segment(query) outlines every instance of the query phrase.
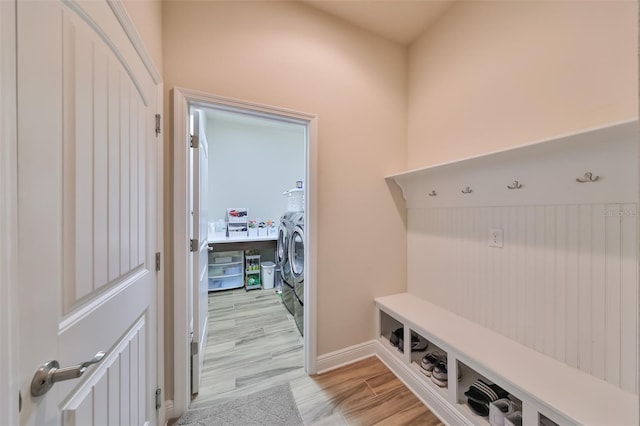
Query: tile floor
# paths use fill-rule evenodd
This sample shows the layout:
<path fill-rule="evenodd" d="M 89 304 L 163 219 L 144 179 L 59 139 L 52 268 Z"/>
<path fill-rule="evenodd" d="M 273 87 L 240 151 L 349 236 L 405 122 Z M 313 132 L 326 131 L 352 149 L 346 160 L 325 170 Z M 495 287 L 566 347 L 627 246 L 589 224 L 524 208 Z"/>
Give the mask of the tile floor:
<path fill-rule="evenodd" d="M 287 381 L 290 385 L 305 425 L 441 425 L 440 421 L 374 356 L 325 374 L 311 377 L 303 371 L 303 339 L 299 334 L 292 317 L 283 306 L 279 296 L 272 290 L 237 290 L 209 294 L 209 333 L 200 392 L 192 403 L 192 407 L 202 407 L 212 402 L 249 394 Z"/>

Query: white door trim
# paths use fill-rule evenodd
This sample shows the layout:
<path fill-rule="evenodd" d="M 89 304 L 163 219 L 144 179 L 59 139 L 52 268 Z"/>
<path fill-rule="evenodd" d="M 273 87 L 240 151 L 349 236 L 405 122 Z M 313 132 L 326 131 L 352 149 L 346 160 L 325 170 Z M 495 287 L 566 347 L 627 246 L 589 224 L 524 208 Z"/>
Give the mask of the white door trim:
<path fill-rule="evenodd" d="M 17 140 L 16 129 L 17 125 L 16 108 L 16 43 L 15 35 L 16 14 L 16 1 L 2 1 L 0 5 L 0 200 L 0 366 L 0 413 L 4 413 L 2 421 L 8 424 L 18 424 L 18 387 L 16 374 L 18 370 L 16 309 L 17 305 L 17 233 Z"/>
<path fill-rule="evenodd" d="M 309 114 L 210 94 L 177 87 L 173 91 L 173 168 L 174 173 L 173 186 L 173 205 L 174 311 L 174 352 L 173 361 L 174 383 L 173 416 L 179 416 L 188 409 L 190 400 L 189 383 L 189 327 L 187 290 L 185 285 L 188 281 L 188 159 L 185 145 L 187 138 L 186 117 L 190 106 L 228 107 L 233 110 L 245 110 L 257 115 L 277 116 L 285 120 L 306 123 L 308 130 L 306 153 L 307 160 L 306 175 L 307 194 L 305 209 L 306 217 L 305 228 L 307 253 L 305 282 L 307 286 L 308 295 L 305 299 L 305 328 L 304 338 L 305 352 L 305 369 L 308 374 L 316 374 L 317 342 L 316 320 L 317 316 L 317 270 L 316 266 L 317 246 L 317 115 Z"/>
<path fill-rule="evenodd" d="M 161 390 L 160 400 L 161 406 L 158 411 L 157 416 L 158 424 L 163 426 L 166 422 L 167 408 L 163 401 L 166 394 L 164 369 L 165 357 L 165 311 L 164 262 L 166 254 L 164 250 L 164 154 L 164 136 L 161 128 L 161 132 L 156 134 L 156 138 L 158 146 L 156 153 L 156 165 L 157 169 L 156 184 L 156 203 L 157 207 L 156 222 L 156 253 L 160 253 L 160 270 L 157 271 L 156 280 L 157 291 L 156 294 L 156 313 L 157 311 L 156 338 L 157 354 L 156 377 L 157 389 Z M 158 115 L 164 110 L 163 101 L 164 87 L 162 83 L 157 83 L 157 99 L 156 106 Z"/>

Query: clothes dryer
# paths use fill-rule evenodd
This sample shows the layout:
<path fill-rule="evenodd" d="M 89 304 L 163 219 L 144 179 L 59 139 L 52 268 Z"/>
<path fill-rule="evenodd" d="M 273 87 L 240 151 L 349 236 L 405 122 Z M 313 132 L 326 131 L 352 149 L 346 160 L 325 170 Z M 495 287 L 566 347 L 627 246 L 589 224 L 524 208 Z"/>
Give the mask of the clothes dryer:
<path fill-rule="evenodd" d="M 290 274 L 293 282 L 294 294 L 294 318 L 297 326 L 301 334 L 303 334 L 304 324 L 304 311 L 305 289 L 304 277 L 305 273 L 305 246 L 304 223 L 304 217 L 302 216 L 295 218 L 296 222 L 289 239 L 289 257 Z"/>
<path fill-rule="evenodd" d="M 280 267 L 280 271 L 282 279 L 282 297 L 283 303 L 289 312 L 294 315 L 295 304 L 294 283 L 291 273 L 291 267 L 289 257 L 289 249 L 290 239 L 296 224 L 299 220 L 301 214 L 297 212 L 286 212 L 280 219 L 277 244 L 277 262 Z"/>

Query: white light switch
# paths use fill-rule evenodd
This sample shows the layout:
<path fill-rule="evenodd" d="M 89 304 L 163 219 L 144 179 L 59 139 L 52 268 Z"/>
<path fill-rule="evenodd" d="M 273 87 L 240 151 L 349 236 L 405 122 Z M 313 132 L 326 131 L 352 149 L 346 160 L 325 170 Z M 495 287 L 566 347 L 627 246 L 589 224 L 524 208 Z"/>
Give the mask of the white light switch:
<path fill-rule="evenodd" d="M 490 228 L 489 231 L 489 246 L 491 247 L 495 247 L 502 248 L 504 244 L 504 238 L 503 229 L 497 228 Z"/>

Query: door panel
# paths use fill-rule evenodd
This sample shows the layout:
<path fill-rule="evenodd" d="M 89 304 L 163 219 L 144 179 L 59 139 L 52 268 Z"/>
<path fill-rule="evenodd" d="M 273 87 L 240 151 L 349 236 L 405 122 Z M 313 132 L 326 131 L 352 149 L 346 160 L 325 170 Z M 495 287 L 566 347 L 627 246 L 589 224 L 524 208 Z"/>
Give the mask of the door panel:
<path fill-rule="evenodd" d="M 198 239 L 199 243 L 197 252 L 192 255 L 193 297 L 193 315 L 192 319 L 193 329 L 193 339 L 198 343 L 199 351 L 192 356 L 192 370 L 191 389 L 194 394 L 199 392 L 200 381 L 204 360 L 204 351 L 207 342 L 208 296 L 208 167 L 208 145 L 205 130 L 205 114 L 200 110 L 191 111 L 193 126 L 192 133 L 199 141 L 197 149 L 191 149 L 192 181 L 191 196 L 192 223 L 191 225 L 193 238 Z"/>
<path fill-rule="evenodd" d="M 138 193 L 144 193 L 144 158 L 145 132 L 138 132 L 138 123 L 145 118 L 140 112 L 145 110 L 144 101 L 113 52 L 108 50 L 88 26 L 72 15 L 66 13 L 63 17 L 63 72 L 66 84 L 63 84 L 64 121 L 63 132 L 63 164 L 76 164 L 63 170 L 64 191 L 64 246 L 75 252 L 75 256 L 66 257 L 64 286 L 65 314 L 70 312 L 100 288 L 117 283 L 124 276 L 143 264 L 138 259 L 144 259 L 144 240 L 140 251 L 138 246 L 144 235 L 140 230 L 145 228 L 144 204 L 139 201 Z M 109 281 L 104 273 L 109 260 L 105 255 L 106 231 L 111 225 L 113 250 L 120 254 L 110 260 L 118 265 Z M 118 112 L 107 117 L 105 105 L 113 103 Z M 113 197 L 109 201 L 107 192 L 109 173 L 112 177 Z M 110 201 L 114 204 L 111 224 L 105 215 Z M 107 172 L 110 152 L 115 152 L 113 168 Z M 115 135 L 106 143 L 106 128 Z M 106 99 L 106 90 L 113 93 L 111 99 Z M 94 110 L 94 103 L 102 107 Z"/>
<path fill-rule="evenodd" d="M 153 117 L 156 111 L 155 86 L 106 1 L 82 2 L 35 1 L 18 3 L 18 150 L 19 200 L 20 376 L 23 399 L 21 424 L 154 424 L 156 415 L 152 396 L 155 389 L 156 272 L 150 269 L 155 251 L 155 151 Z M 56 383 L 46 395 L 34 398 L 28 393 L 32 375 L 43 362 L 56 359 L 63 368 L 90 360 L 99 350 L 108 352 L 100 364 L 90 367 L 81 378 Z"/>
<path fill-rule="evenodd" d="M 144 400 L 132 398 L 132 395 L 139 394 L 138 389 L 144 385 L 146 379 L 144 343 L 146 339 L 144 319 L 142 317 L 101 363 L 92 377 L 74 396 L 63 408 L 63 424 L 68 425 L 108 424 L 119 425 L 142 425 L 146 421 Z M 113 397 L 118 403 L 109 407 L 94 402 L 103 401 Z"/>

